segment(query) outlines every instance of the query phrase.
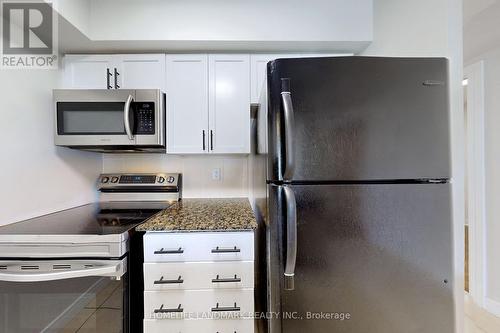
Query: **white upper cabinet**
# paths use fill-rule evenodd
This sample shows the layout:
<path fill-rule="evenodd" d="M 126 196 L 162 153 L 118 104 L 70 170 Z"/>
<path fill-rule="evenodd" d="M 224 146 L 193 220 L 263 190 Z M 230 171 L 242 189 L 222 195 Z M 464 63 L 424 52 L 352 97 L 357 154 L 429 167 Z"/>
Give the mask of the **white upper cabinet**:
<path fill-rule="evenodd" d="M 64 84 L 66 88 L 85 89 L 108 89 L 108 84 L 110 89 L 112 88 L 111 83 L 112 85 L 113 58 L 108 55 L 68 55 L 64 57 Z"/>
<path fill-rule="evenodd" d="M 225 154 L 246 154 L 250 152 L 250 56 L 239 54 L 218 54 L 214 55 L 198 54 L 185 54 L 183 55 L 167 55 L 166 63 L 167 125 L 167 153 L 178 154 L 206 153 Z"/>
<path fill-rule="evenodd" d="M 165 54 L 128 54 L 126 55 L 68 55 L 64 57 L 64 80 L 66 88 L 85 89 L 118 89 L 122 88 L 133 89 L 165 89 Z"/>
<path fill-rule="evenodd" d="M 214 153 L 224 154 L 227 153 L 250 153 L 250 56 L 247 54 L 215 54 L 209 56 L 209 107 L 210 151 Z"/>
<path fill-rule="evenodd" d="M 133 54 L 131 55 L 120 55 L 121 74 L 119 75 L 120 87 L 126 89 L 158 89 L 165 90 L 165 54 Z"/>
<path fill-rule="evenodd" d="M 208 116 L 208 66 L 206 54 L 189 54 L 185 55 L 166 55 L 166 92 L 167 96 L 166 100 L 167 110 L 167 153 L 178 154 L 201 153 L 208 152 L 209 141 Z"/>
<path fill-rule="evenodd" d="M 294 58 L 317 57 L 349 56 L 353 54 L 338 54 L 316 53 L 292 54 L 257 54 L 251 55 L 251 103 L 259 103 L 259 96 L 262 90 L 268 88 L 263 85 L 268 83 L 266 81 L 267 73 L 267 62 L 280 58 Z"/>

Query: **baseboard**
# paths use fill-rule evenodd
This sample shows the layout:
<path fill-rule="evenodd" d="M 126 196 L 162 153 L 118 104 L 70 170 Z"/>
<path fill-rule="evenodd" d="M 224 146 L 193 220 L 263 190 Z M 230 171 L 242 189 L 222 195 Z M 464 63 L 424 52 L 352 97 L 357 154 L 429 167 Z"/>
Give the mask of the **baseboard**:
<path fill-rule="evenodd" d="M 471 296 L 466 293 L 465 298 L 465 313 L 474 323 L 477 327 L 483 330 L 488 333 L 495 333 L 500 332 L 500 302 L 495 301 L 487 298 L 484 301 L 485 308 L 479 307 L 473 300 Z"/>

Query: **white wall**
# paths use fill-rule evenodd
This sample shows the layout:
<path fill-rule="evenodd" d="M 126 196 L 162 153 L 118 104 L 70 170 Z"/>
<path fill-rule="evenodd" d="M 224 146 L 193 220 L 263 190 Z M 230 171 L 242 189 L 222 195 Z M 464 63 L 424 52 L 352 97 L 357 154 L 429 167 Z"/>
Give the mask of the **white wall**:
<path fill-rule="evenodd" d="M 485 227 L 486 231 L 485 240 L 486 257 L 485 259 L 486 269 L 485 290 L 486 306 L 492 306 L 495 308 L 489 310 L 494 312 L 500 316 L 500 264 L 498 260 L 500 251 L 500 204 L 500 174 L 498 171 L 500 164 L 500 93 L 500 46 L 479 56 L 467 60 L 466 65 L 472 64 L 483 59 L 484 66 L 485 130 L 485 160 L 486 166 L 485 170 L 486 210 L 486 223 Z"/>
<path fill-rule="evenodd" d="M 500 164 L 500 81 L 500 30 L 498 26 L 498 22 L 500 15 L 500 0 L 467 0 L 465 8 L 467 12 L 464 23 L 464 62 L 466 66 L 470 65 L 482 60 L 484 65 L 484 100 L 485 122 L 485 199 L 486 217 L 484 226 L 485 234 L 484 281 L 480 281 L 484 288 L 484 300 L 473 300 L 480 303 L 488 310 L 500 317 L 500 263 L 498 259 L 500 251 L 500 208 L 499 204 L 500 196 L 500 175 L 498 171 Z"/>
<path fill-rule="evenodd" d="M 104 172 L 169 172 L 176 173 L 178 172 L 183 174 L 183 198 L 209 197 L 248 197 L 248 169 L 246 156 L 215 156 L 197 155 L 187 156 L 159 154 L 141 154 L 133 155 L 127 154 L 113 155 L 104 155 L 103 162 L 103 168 Z M 222 169 L 222 179 L 219 181 L 212 180 L 212 170 L 216 168 Z"/>
<path fill-rule="evenodd" d="M 14 222 L 94 201 L 96 193 L 94 187 L 95 181 L 102 168 L 102 160 L 98 154 L 87 153 L 61 148 L 56 148 L 53 143 L 54 117 L 52 98 L 52 89 L 59 85 L 61 72 L 52 70 L 0 70 L 0 94 L 2 103 L 0 109 L 0 133 L 2 133 L 2 141 L 0 159 L 0 225 Z"/>
<path fill-rule="evenodd" d="M 87 35 L 90 34 L 90 18 L 91 0 L 44 0 L 53 4 L 53 8 L 57 10 L 57 12 L 82 32 Z"/>
<path fill-rule="evenodd" d="M 464 207 L 464 134 L 462 88 L 462 0 L 374 0 L 374 42 L 361 54 L 367 55 L 402 56 L 432 56 L 447 57 L 450 61 L 450 97 L 452 149 L 452 170 L 454 233 L 455 268 L 457 323 L 458 333 L 463 331 L 463 305 L 464 221 L 465 212 Z"/>
<path fill-rule="evenodd" d="M 97 40 L 160 40 L 211 41 L 215 40 L 254 41 L 370 41 L 372 37 L 372 0 L 252 0 L 233 0 L 229 2 L 225 0 L 146 0 L 142 1 L 132 0 L 91 0 L 91 38 Z"/>

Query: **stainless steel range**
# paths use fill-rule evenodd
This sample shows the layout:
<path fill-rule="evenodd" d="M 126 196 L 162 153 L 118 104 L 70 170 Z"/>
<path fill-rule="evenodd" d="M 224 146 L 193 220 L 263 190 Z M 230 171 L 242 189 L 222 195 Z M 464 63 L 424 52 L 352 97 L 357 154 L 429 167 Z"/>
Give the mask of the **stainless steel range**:
<path fill-rule="evenodd" d="M 132 332 L 130 318 L 132 302 L 130 289 L 134 287 L 134 269 L 138 265 L 131 265 L 133 258 L 140 255 L 141 250 L 134 251 L 135 227 L 181 198 L 181 174 L 103 174 L 98 179 L 99 202 L 93 203 L 5 226 L 0 228 L 0 333 L 49 332 Z"/>

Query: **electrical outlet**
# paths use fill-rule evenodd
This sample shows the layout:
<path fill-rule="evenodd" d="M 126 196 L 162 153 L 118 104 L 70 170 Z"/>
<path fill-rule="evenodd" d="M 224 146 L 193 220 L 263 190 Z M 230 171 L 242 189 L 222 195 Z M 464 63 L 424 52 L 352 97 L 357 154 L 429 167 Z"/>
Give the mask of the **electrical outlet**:
<path fill-rule="evenodd" d="M 221 181 L 222 177 L 222 173 L 221 168 L 216 168 L 212 169 L 212 180 L 215 181 Z"/>

